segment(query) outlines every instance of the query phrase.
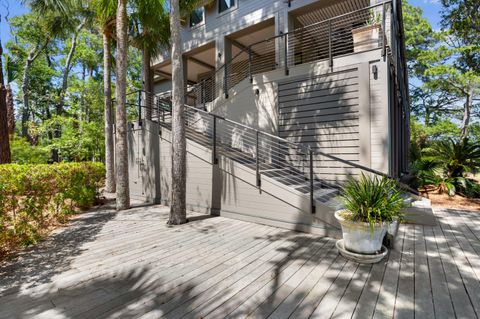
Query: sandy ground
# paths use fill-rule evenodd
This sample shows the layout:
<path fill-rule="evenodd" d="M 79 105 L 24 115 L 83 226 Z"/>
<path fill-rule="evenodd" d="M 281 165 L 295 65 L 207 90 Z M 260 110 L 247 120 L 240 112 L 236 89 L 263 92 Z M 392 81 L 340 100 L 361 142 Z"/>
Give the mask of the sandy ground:
<path fill-rule="evenodd" d="M 451 197 L 446 194 L 440 194 L 436 191 L 432 191 L 427 193 L 429 194 L 422 193 L 423 196 L 430 199 L 434 208 L 452 208 L 457 209 L 478 211 L 480 214 L 480 198 L 472 199 L 463 197 L 458 195 Z"/>

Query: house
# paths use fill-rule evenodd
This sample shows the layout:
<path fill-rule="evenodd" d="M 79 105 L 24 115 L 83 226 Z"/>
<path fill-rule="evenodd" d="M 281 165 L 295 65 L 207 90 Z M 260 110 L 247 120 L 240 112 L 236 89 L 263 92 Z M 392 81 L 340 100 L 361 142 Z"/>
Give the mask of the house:
<path fill-rule="evenodd" d="M 336 197 L 340 185 L 349 177 L 364 173 L 400 177 L 408 171 L 409 118 L 408 87 L 405 61 L 401 1 L 345 0 L 216 0 L 195 9 L 183 24 L 182 39 L 184 74 L 186 88 L 187 154 L 187 200 L 189 209 L 304 231 L 335 235 L 338 228 L 332 214 L 338 204 Z M 154 72 L 154 94 L 142 93 L 141 120 L 132 124 L 130 134 L 130 174 L 132 197 L 168 204 L 171 175 L 170 115 L 171 65 L 170 56 L 166 53 L 154 59 L 150 69 Z"/>

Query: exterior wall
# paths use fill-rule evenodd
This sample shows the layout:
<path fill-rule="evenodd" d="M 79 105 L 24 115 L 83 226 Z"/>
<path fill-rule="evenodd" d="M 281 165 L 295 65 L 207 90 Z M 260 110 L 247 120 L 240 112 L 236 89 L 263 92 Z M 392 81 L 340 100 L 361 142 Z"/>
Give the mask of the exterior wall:
<path fill-rule="evenodd" d="M 392 150 L 390 149 L 389 126 L 389 114 L 390 104 L 388 83 L 389 79 L 387 67 L 386 63 L 382 61 L 379 61 L 370 63 L 370 71 L 375 65 L 378 69 L 378 74 L 377 79 L 374 78 L 374 74 L 370 72 L 370 90 L 371 112 L 371 168 L 382 172 L 389 173 L 390 167 L 390 159 L 388 154 L 392 154 Z"/>
<path fill-rule="evenodd" d="M 265 178 L 260 189 L 256 184 L 256 173 L 254 169 L 247 167 L 224 156 L 220 156 L 216 165 L 212 165 L 212 154 L 210 149 L 188 139 L 187 144 L 187 209 L 203 213 L 220 215 L 299 231 L 311 232 L 334 237 L 339 237 L 338 225 L 327 224 L 310 213 L 310 202 L 308 196 L 289 189 Z M 154 201 L 168 205 L 170 201 L 171 179 L 171 135 L 170 130 L 160 127 L 155 123 L 148 121 L 141 126 L 133 122 L 133 128 L 128 133 L 129 145 L 132 152 L 129 158 L 129 169 L 131 176 L 130 185 L 131 195 L 133 199 L 152 203 L 152 197 L 158 197 L 159 201 Z M 333 215 L 333 209 L 325 206 L 317 206 L 317 217 L 320 213 Z M 145 157 L 138 159 L 137 149 Z M 156 182 L 151 183 L 154 177 Z"/>
<path fill-rule="evenodd" d="M 172 89 L 172 84 L 171 80 L 161 80 L 154 83 L 154 94 L 157 94 L 165 92 L 173 90 Z"/>
<path fill-rule="evenodd" d="M 248 0 L 237 0 L 236 7 L 220 14 L 218 12 L 218 6 L 217 2 L 205 11 L 205 23 L 191 28 L 186 25 L 182 31 L 182 40 L 183 42 L 182 51 L 186 52 L 215 40 L 220 41 L 226 36 L 237 31 L 274 17 L 285 16 L 288 12 L 318 1 L 319 0 L 296 0 L 291 2 L 291 7 L 288 7 L 287 1 L 283 0 L 264 0 L 260 1 Z M 169 53 L 167 51 L 155 61 L 154 65 L 160 63 L 169 59 Z M 276 32 L 281 31 L 285 32 L 285 27 L 278 25 Z M 332 2 L 330 0 L 320 0 L 326 3 Z"/>
<path fill-rule="evenodd" d="M 326 153 L 387 173 L 389 169 L 389 97 L 387 65 L 381 57 L 381 49 L 334 59 L 334 68 L 330 68 L 327 61 L 301 65 L 291 68 L 288 77 L 282 69 L 254 76 L 252 84 L 247 78 L 230 90 L 228 99 L 221 97 L 206 106 L 213 113 L 271 134 L 278 134 L 295 142 L 303 142 L 311 145 Z M 312 104 L 308 107 L 311 117 L 299 119 L 295 113 L 289 121 L 278 113 L 282 106 L 295 106 L 295 112 L 306 111 L 297 105 Z M 287 94 L 294 94 L 297 89 L 297 99 L 289 98 L 290 102 L 282 104 L 279 98 L 282 88 L 289 90 Z M 318 80 L 318 88 L 327 90 L 307 94 L 309 85 Z M 332 108 L 349 105 L 350 119 L 345 119 L 346 115 Z M 304 138 L 310 134 L 313 127 L 315 127 L 317 139 L 314 141 Z M 320 156 L 318 162 L 328 165 L 328 159 Z M 377 74 L 373 75 L 372 66 L 377 66 Z M 331 111 L 318 111 L 322 108 L 327 108 Z M 318 175 L 324 170 L 319 168 Z M 318 124 L 328 120 L 327 124 Z M 336 170 L 329 169 L 330 174 Z M 306 103 L 304 99 L 312 99 Z M 329 140 L 325 135 L 332 136 Z"/>
<path fill-rule="evenodd" d="M 130 193 L 132 199 L 153 203 L 160 203 L 159 185 L 160 181 L 159 175 L 160 169 L 159 157 L 158 130 L 158 125 L 145 120 L 141 127 L 138 122 L 129 123 L 128 128 L 128 150 Z"/>
<path fill-rule="evenodd" d="M 186 189 L 187 205 L 187 209 L 199 212 L 210 213 L 214 207 L 212 199 L 213 190 L 212 185 L 214 185 L 213 176 L 213 172 L 211 162 L 211 153 L 208 149 L 201 148 L 194 142 L 187 140 L 187 184 Z M 170 131 L 162 129 L 162 133 L 159 139 L 159 150 L 160 184 L 161 202 L 167 205 L 170 203 L 171 177 L 171 137 Z"/>

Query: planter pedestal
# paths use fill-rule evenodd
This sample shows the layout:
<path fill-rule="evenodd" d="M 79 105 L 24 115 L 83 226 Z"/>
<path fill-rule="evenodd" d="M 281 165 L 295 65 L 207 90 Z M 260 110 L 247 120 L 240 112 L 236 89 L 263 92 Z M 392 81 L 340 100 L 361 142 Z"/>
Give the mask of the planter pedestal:
<path fill-rule="evenodd" d="M 353 261 L 360 263 L 371 264 L 380 262 L 388 253 L 388 249 L 384 246 L 382 245 L 380 252 L 376 254 L 361 254 L 353 252 L 346 250 L 343 243 L 343 239 L 341 239 L 336 242 L 336 247 L 341 255 L 346 258 Z"/>

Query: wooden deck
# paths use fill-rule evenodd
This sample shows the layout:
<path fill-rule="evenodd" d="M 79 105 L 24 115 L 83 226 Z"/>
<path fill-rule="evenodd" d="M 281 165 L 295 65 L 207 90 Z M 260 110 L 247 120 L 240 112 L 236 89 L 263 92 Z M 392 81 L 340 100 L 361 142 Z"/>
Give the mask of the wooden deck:
<path fill-rule="evenodd" d="M 134 209 L 119 213 L 103 209 L 83 215 L 49 239 L 11 263 L 0 268 L 0 318 L 224 318 L 436 318 L 479 318 L 480 311 L 480 213 L 450 210 L 436 212 L 439 222 L 436 227 L 406 225 L 401 227 L 395 249 L 391 252 L 388 261 L 373 265 L 361 265 L 347 261 L 336 252 L 334 240 L 220 217 L 211 218 L 193 213 L 188 224 L 175 227 L 166 227 L 167 208 L 159 206 Z"/>

